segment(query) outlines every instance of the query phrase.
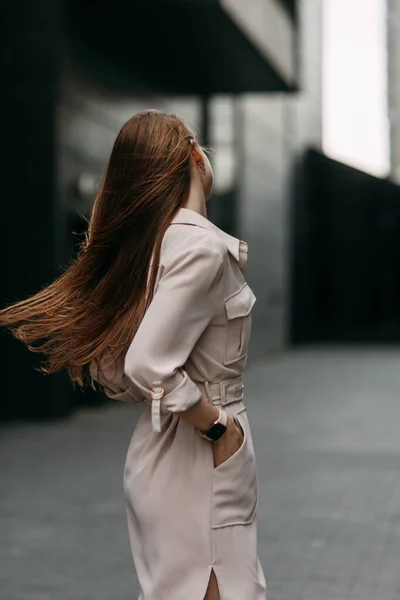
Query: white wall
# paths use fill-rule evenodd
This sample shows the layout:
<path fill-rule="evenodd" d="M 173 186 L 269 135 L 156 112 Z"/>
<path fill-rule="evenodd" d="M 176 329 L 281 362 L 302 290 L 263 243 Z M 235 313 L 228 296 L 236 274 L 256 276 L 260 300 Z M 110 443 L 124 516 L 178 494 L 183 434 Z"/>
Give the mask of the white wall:
<path fill-rule="evenodd" d="M 323 82 L 324 86 L 323 105 L 323 120 L 324 126 L 323 145 L 325 153 L 337 160 L 379 177 L 386 177 L 389 172 L 389 131 L 387 101 L 387 77 L 386 0 L 324 0 L 324 18 L 323 22 L 324 40 Z M 398 40 L 399 30 L 400 7 L 398 0 L 393 0 L 391 4 L 397 14 L 397 24 L 393 21 L 393 43 L 396 48 L 394 54 L 398 55 L 400 47 Z M 391 82 L 398 88 L 394 92 L 394 104 L 398 106 L 399 94 L 399 58 L 393 57 L 397 64 L 393 64 L 395 75 Z"/>

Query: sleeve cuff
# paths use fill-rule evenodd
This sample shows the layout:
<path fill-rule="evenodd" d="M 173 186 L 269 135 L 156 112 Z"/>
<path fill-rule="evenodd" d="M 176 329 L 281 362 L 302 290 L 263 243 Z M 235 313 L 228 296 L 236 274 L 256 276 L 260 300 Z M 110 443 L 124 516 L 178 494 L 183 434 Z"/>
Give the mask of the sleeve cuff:
<path fill-rule="evenodd" d="M 161 432 L 161 404 L 162 402 L 163 413 L 168 412 L 182 412 L 187 410 L 193 406 L 201 400 L 202 395 L 200 390 L 184 370 L 180 370 L 183 377 L 178 386 L 169 392 L 160 399 L 151 401 L 152 415 L 152 431 Z"/>

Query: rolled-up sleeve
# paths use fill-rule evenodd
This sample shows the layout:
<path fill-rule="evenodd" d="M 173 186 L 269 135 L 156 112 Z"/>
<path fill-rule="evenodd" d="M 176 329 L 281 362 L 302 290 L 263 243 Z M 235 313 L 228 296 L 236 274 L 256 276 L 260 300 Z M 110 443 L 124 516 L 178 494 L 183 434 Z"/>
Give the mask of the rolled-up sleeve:
<path fill-rule="evenodd" d="M 152 401 L 151 389 L 156 385 L 162 388 L 163 395 L 161 401 L 166 412 L 179 412 L 187 410 L 201 399 L 201 392 L 185 371 L 184 366 L 196 343 L 209 324 L 223 300 L 222 289 L 222 278 L 225 254 L 219 245 L 210 243 L 206 238 L 188 247 L 182 248 L 167 266 L 161 278 L 156 292 L 128 349 L 124 363 L 124 372 L 131 386 L 146 399 Z M 157 407 L 153 406 L 153 430 L 160 431 L 159 416 L 160 400 Z"/>

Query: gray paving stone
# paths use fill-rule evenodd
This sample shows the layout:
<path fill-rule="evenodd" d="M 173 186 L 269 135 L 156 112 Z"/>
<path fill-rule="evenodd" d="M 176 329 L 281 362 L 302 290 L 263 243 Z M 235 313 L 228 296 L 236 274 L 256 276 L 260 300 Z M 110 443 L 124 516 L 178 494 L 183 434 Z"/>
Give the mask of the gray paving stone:
<path fill-rule="evenodd" d="M 400 349 L 312 349 L 292 352 L 249 367 L 245 382 L 246 402 L 257 454 L 260 487 L 259 526 L 259 554 L 267 577 L 270 600 L 399 600 L 400 593 Z M 118 405 L 77 413 L 71 420 L 60 423 L 4 427 L 0 433 L 0 600 L 137 600 L 138 588 L 130 554 L 122 495 L 122 475 L 126 449 L 140 409 Z"/>

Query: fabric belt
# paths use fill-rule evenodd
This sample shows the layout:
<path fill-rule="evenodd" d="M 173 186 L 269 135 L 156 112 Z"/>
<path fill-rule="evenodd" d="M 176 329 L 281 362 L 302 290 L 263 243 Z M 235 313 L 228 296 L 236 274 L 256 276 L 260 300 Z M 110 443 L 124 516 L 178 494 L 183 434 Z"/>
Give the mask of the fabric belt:
<path fill-rule="evenodd" d="M 243 400 L 243 389 L 244 387 L 242 375 L 232 379 L 219 382 L 200 382 L 196 381 L 194 382 L 200 390 L 204 398 L 214 405 L 226 406 L 226 405 Z M 153 431 L 162 432 L 162 415 L 169 414 L 162 411 L 162 399 L 155 396 L 154 399 L 148 402 L 151 406 L 151 415 Z"/>
<path fill-rule="evenodd" d="M 195 382 L 202 392 L 205 397 L 214 405 L 219 405 L 224 406 L 239 401 L 243 399 L 243 393 L 244 385 L 242 375 L 233 379 L 217 382 Z"/>

